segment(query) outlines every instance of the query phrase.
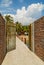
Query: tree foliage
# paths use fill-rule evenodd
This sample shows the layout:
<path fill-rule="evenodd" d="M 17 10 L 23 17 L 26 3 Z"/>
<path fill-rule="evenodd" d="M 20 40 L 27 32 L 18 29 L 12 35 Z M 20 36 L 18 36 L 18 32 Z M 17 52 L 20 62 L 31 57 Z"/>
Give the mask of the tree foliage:
<path fill-rule="evenodd" d="M 17 22 L 16 23 L 16 32 L 19 33 L 24 32 L 28 32 L 29 31 L 29 27 L 24 25 L 24 27 L 21 23 Z"/>
<path fill-rule="evenodd" d="M 6 22 L 13 22 L 13 19 L 10 15 L 7 15 L 5 16 Z"/>
<path fill-rule="evenodd" d="M 22 27 L 21 23 L 16 22 L 16 30 L 19 34 L 20 31 L 21 33 Z"/>
<path fill-rule="evenodd" d="M 10 15 L 6 15 L 5 17 L 6 23 L 6 36 L 7 34 L 10 38 L 11 35 L 11 33 L 10 26 L 12 22 L 13 24 L 13 19 Z"/>

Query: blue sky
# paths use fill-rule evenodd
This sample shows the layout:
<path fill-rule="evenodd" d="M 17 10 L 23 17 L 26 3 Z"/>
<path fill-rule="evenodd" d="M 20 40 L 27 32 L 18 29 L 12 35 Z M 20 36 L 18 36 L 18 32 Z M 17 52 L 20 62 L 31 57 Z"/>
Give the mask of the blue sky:
<path fill-rule="evenodd" d="M 25 23 L 28 24 L 30 20 L 32 23 L 32 19 L 34 21 L 36 19 L 42 17 L 40 16 L 44 16 L 44 0 L 0 0 L 0 13 L 2 13 L 2 15 L 7 14 L 11 14 L 14 18 L 15 21 L 17 21 L 17 20 L 22 22 L 22 20 L 24 25 Z M 36 16 L 35 17 L 35 15 L 36 15 Z"/>
<path fill-rule="evenodd" d="M 44 4 L 44 0 L 0 0 L 0 11 L 1 9 L 3 14 L 8 13 L 12 13 L 12 14 L 16 13 L 16 11 L 10 12 L 12 11 L 8 12 L 11 8 L 11 10 L 15 9 L 13 10 L 21 9 L 24 5 L 27 9 L 28 6 L 34 3 L 40 3 Z M 7 4 L 9 6 L 4 5 Z M 5 10 L 6 12 L 4 12 Z M 11 2 L 11 3 L 10 4 L 10 2 Z M 6 11 L 6 10 L 7 10 L 8 11 Z"/>

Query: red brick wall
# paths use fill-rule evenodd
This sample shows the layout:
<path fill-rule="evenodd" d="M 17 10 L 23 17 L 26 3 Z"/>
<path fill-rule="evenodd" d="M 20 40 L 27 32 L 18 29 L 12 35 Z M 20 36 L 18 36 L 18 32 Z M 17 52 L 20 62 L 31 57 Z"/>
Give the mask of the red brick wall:
<path fill-rule="evenodd" d="M 5 34 L 6 36 L 5 31 L 5 22 L 2 16 L 0 16 L 0 65 L 1 65 L 2 62 L 5 56 L 6 52 L 6 41 Z"/>
<path fill-rule="evenodd" d="M 44 62 L 44 17 L 41 18 L 34 22 L 34 42 L 35 48 L 35 52 Z"/>

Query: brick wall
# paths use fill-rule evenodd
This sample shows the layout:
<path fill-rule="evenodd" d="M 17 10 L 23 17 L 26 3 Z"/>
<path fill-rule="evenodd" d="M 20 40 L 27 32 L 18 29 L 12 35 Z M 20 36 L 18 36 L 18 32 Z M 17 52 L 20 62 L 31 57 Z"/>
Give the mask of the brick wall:
<path fill-rule="evenodd" d="M 36 55 L 42 59 L 44 62 L 44 16 L 42 17 L 41 18 L 37 20 L 33 23 L 30 25 L 29 26 L 29 45 L 31 50 L 36 53 Z"/>
<path fill-rule="evenodd" d="M 44 62 L 44 17 L 41 18 L 34 22 L 34 40 L 35 52 Z"/>
<path fill-rule="evenodd" d="M 2 62 L 6 54 L 6 41 L 5 34 L 6 36 L 5 31 L 5 21 L 1 15 L 0 16 L 0 65 L 1 65 Z"/>

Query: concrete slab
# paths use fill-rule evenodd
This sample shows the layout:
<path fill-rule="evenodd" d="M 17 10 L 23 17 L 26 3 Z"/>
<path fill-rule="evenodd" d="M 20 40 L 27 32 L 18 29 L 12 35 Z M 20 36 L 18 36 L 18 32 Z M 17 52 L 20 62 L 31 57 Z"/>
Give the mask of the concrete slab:
<path fill-rule="evenodd" d="M 44 62 L 40 59 L 32 52 L 31 52 L 23 42 L 16 37 L 16 50 L 14 50 L 10 52 L 8 52 L 2 64 L 3 65 L 44 65 Z"/>

